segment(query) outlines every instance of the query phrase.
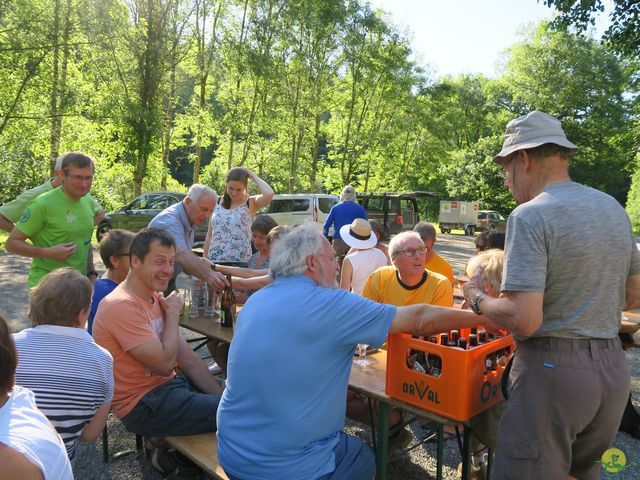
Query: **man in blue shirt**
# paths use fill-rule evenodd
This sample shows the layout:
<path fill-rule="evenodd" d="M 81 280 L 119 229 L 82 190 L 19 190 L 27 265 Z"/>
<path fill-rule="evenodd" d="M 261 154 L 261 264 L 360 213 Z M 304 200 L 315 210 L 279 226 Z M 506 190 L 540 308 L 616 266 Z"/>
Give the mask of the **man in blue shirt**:
<path fill-rule="evenodd" d="M 231 479 L 285 478 L 289 480 L 330 479 L 372 479 L 375 472 L 373 451 L 359 439 L 343 433 L 347 388 L 355 345 L 361 343 L 379 346 L 385 341 L 388 333 L 408 332 L 417 335 L 427 335 L 453 328 L 472 327 L 485 320 L 472 312 L 425 305 L 402 307 L 379 304 L 337 288 L 337 265 L 334 252 L 328 241 L 313 227 L 301 226 L 285 236 L 272 250 L 269 273 L 275 278 L 274 283 L 258 291 L 248 300 L 239 316 L 229 354 L 227 386 L 218 409 L 218 456 L 225 471 Z"/>
<path fill-rule="evenodd" d="M 148 227 L 162 228 L 170 232 L 176 241 L 176 262 L 173 275 L 166 292 L 167 297 L 176 287 L 176 278 L 183 269 L 187 273 L 207 282 L 215 290 L 220 291 L 226 283 L 224 276 L 219 272 L 214 272 L 210 267 L 210 263 L 195 255 L 192 251 L 194 236 L 195 226 L 200 225 L 210 219 L 218 197 L 215 191 L 203 184 L 193 184 L 183 201 L 170 206 L 161 212 L 151 220 Z"/>
<path fill-rule="evenodd" d="M 333 247 L 340 264 L 341 264 L 344 257 L 350 248 L 341 238 L 340 233 L 340 228 L 345 225 L 351 224 L 356 218 L 361 218 L 368 220 L 365 209 L 356 201 L 356 192 L 353 186 L 347 185 L 343 189 L 340 195 L 341 202 L 332 207 L 326 220 L 323 227 L 323 234 L 328 237 L 329 228 L 333 225 L 334 229 L 333 236 Z"/>

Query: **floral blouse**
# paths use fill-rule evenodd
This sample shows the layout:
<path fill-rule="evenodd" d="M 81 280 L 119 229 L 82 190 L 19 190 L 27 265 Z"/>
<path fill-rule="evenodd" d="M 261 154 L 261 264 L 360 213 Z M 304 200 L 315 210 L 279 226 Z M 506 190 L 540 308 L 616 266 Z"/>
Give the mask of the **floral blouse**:
<path fill-rule="evenodd" d="M 251 229 L 252 219 L 247 202 L 232 209 L 224 209 L 220 203 L 216 204 L 211 220 L 212 232 L 211 245 L 207 256 L 212 262 L 225 263 L 240 262 L 247 263 L 252 255 L 251 246 Z"/>

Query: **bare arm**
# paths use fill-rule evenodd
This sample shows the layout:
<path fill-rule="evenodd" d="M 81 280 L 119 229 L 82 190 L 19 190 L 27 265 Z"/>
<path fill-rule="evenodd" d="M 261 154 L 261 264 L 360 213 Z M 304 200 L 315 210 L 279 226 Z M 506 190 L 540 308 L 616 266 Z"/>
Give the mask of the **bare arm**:
<path fill-rule="evenodd" d="M 50 247 L 39 247 L 25 242 L 29 238 L 22 232 L 14 227 L 5 244 L 7 251 L 19 255 L 32 258 L 48 258 L 62 262 L 72 256 L 76 248 L 73 242 L 60 244 Z"/>
<path fill-rule="evenodd" d="M 199 356 L 193 351 L 189 347 L 185 339 L 181 335 L 179 341 L 178 362 L 178 366 L 195 385 L 201 392 L 222 395 L 222 388 L 218 384 L 210 373 L 208 368 Z"/>
<path fill-rule="evenodd" d="M 244 289 L 251 290 L 257 290 L 272 283 L 274 279 L 268 275 L 262 276 L 244 279 L 245 278 L 233 278 L 232 283 L 234 288 Z"/>
<path fill-rule="evenodd" d="M 256 213 L 260 208 L 269 205 L 273 197 L 274 193 L 273 189 L 263 180 L 259 177 L 252 171 L 246 168 L 248 174 L 253 180 L 256 184 L 261 193 L 260 195 L 252 196 L 253 201 L 250 201 L 250 212 L 253 217 Z"/>
<path fill-rule="evenodd" d="M 107 403 L 98 408 L 93 418 L 84 428 L 80 437 L 81 440 L 86 441 L 92 441 L 98 438 L 102 432 L 106 424 L 111 407 L 111 402 Z"/>
<path fill-rule="evenodd" d="M 422 304 L 402 307 L 398 307 L 396 316 L 389 330 L 389 334 L 400 333 L 410 333 L 415 336 L 428 336 L 453 329 L 470 328 L 480 325 L 484 325 L 491 330 L 496 330 L 495 325 L 485 317 L 477 315 L 470 311 L 466 310 Z"/>
<path fill-rule="evenodd" d="M 7 219 L 4 215 L 0 214 L 0 229 L 1 229 L 9 233 L 13 230 L 14 226 L 14 224 Z"/>
<path fill-rule="evenodd" d="M 235 277 L 244 278 L 250 278 L 254 277 L 267 275 L 270 271 L 267 269 L 252 269 L 240 267 L 231 266 L 215 264 L 215 271 L 228 275 Z"/>
<path fill-rule="evenodd" d="M 168 297 L 161 300 L 161 305 L 165 313 L 165 322 L 162 337 L 161 339 L 156 338 L 130 350 L 129 353 L 138 361 L 155 374 L 166 376 L 170 375 L 177 363 L 178 343 L 179 334 L 178 329 L 179 316 L 182 309 L 183 302 L 177 292 L 173 292 Z"/>
<path fill-rule="evenodd" d="M 340 281 L 340 288 L 350 292 L 352 279 L 353 272 L 353 268 L 350 261 L 345 258 L 342 265 Z"/>
<path fill-rule="evenodd" d="M 640 307 L 640 275 L 635 275 L 628 277 L 625 292 L 625 297 L 624 310 Z"/>
<path fill-rule="evenodd" d="M 205 281 L 213 288 L 217 291 L 222 290 L 227 283 L 226 279 L 223 274 L 213 271 L 210 267 L 210 262 L 203 258 L 198 257 L 190 250 L 182 246 L 177 246 L 176 261 L 183 269 L 187 273 L 195 276 Z"/>
<path fill-rule="evenodd" d="M 10 479 L 33 480 L 43 480 L 44 476 L 38 467 L 27 459 L 26 457 L 11 447 L 0 442 L 0 465 L 2 465 L 2 478 Z"/>
<path fill-rule="evenodd" d="M 212 236 L 212 223 L 210 220 L 208 223 L 208 228 L 205 240 L 203 247 L 203 258 L 207 258 L 211 246 Z"/>
<path fill-rule="evenodd" d="M 497 298 L 486 295 L 482 296 L 478 301 L 480 312 L 501 328 L 505 329 L 522 337 L 528 337 L 537 331 L 542 324 L 543 316 L 543 292 L 504 292 Z M 478 285 L 482 285 L 482 268 L 477 268 L 470 281 L 462 285 L 466 301 L 470 302 L 479 290 Z"/>
<path fill-rule="evenodd" d="M 106 215 L 104 210 L 101 210 L 95 215 L 94 220 L 94 225 L 96 226 L 102 222 L 104 220 L 105 216 Z"/>

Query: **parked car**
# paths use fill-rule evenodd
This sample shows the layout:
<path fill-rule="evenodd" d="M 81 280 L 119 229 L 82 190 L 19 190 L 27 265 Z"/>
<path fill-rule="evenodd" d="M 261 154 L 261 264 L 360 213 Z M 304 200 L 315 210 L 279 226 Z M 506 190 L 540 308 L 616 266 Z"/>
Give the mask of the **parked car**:
<path fill-rule="evenodd" d="M 265 213 L 271 216 L 280 225 L 290 225 L 290 226 L 302 224 L 308 221 L 312 221 L 321 229 L 331 209 L 331 207 L 339 202 L 338 196 L 329 194 L 299 193 L 295 194 L 275 194 L 269 206 L 262 209 L 260 213 Z"/>
<path fill-rule="evenodd" d="M 99 242 L 109 229 L 123 229 L 133 232 L 137 232 L 143 228 L 147 227 L 150 221 L 160 212 L 171 205 L 183 200 L 186 195 L 185 193 L 171 192 L 151 192 L 140 195 L 129 204 L 122 207 L 118 210 L 107 213 L 104 219 L 98 226 L 96 232 L 96 237 Z M 195 243 L 204 242 L 208 227 L 208 221 L 197 227 L 195 233 Z"/>
<path fill-rule="evenodd" d="M 417 191 L 402 193 L 393 192 L 373 193 L 361 193 L 357 194 L 357 200 L 365 209 L 369 220 L 374 220 L 384 227 L 384 234 L 383 239 L 388 239 L 393 235 L 406 230 L 411 230 L 420 221 L 418 207 L 417 199 L 421 197 L 434 197 L 440 195 L 436 193 Z"/>
<path fill-rule="evenodd" d="M 481 231 L 488 229 L 495 229 L 499 231 L 505 231 L 506 227 L 506 220 L 504 216 L 500 213 L 496 211 L 482 210 L 478 212 L 478 216 L 476 226 L 476 230 Z"/>

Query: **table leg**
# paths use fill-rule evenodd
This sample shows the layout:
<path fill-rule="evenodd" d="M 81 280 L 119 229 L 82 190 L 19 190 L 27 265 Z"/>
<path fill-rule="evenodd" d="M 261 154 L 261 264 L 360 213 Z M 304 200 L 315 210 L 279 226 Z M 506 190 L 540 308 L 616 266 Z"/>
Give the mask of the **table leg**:
<path fill-rule="evenodd" d="M 465 480 L 469 479 L 471 470 L 470 466 L 471 462 L 470 441 L 470 428 L 463 426 L 463 439 L 462 460 L 462 472 L 461 479 Z"/>
<path fill-rule="evenodd" d="M 436 460 L 437 461 L 436 468 L 436 480 L 442 480 L 443 476 L 443 458 L 444 436 L 444 424 L 438 423 L 437 430 L 437 445 Z"/>
<path fill-rule="evenodd" d="M 388 424 L 389 412 L 389 405 L 383 402 L 379 402 L 378 409 L 378 436 L 376 454 L 376 463 L 377 471 L 376 478 L 379 480 L 386 480 L 387 476 L 388 450 L 388 434 L 389 428 Z"/>

